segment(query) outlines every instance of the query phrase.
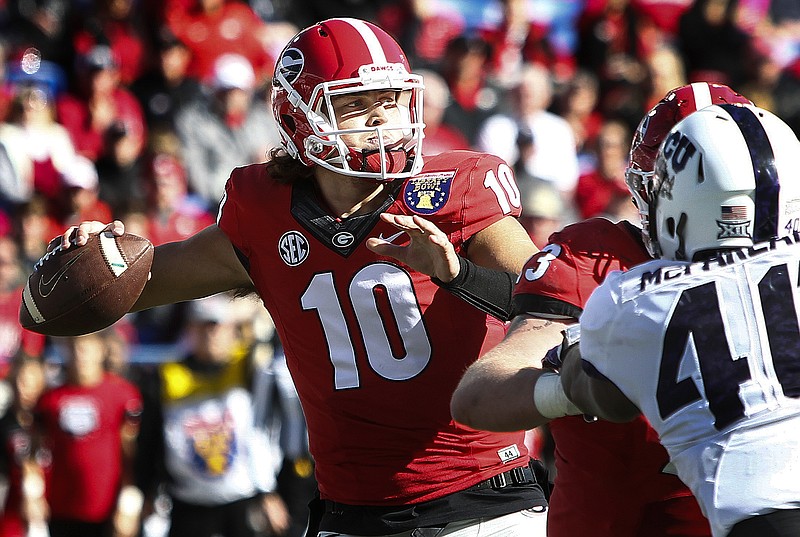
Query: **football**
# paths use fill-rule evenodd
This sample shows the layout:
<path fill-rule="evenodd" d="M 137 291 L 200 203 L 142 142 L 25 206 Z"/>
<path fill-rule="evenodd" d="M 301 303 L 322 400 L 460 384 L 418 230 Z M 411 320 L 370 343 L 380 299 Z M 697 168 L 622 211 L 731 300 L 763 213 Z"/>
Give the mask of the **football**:
<path fill-rule="evenodd" d="M 110 231 L 90 236 L 86 245 L 79 247 L 71 247 L 65 250 L 58 246 L 40 259 L 29 276 L 24 290 L 19 316 L 20 323 L 25 328 L 38 333 L 51 336 L 75 336 L 98 331 L 114 323 L 129 311 L 140 295 L 148 279 L 155 249 L 148 239 L 128 233 L 116 237 Z"/>

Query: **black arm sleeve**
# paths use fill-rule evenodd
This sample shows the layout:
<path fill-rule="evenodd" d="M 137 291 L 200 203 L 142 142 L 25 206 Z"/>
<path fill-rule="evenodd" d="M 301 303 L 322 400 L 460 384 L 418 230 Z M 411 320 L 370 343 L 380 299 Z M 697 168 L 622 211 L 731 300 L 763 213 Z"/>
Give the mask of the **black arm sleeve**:
<path fill-rule="evenodd" d="M 487 268 L 479 266 L 464 257 L 459 256 L 460 269 L 458 275 L 447 284 L 436 278 L 432 278 L 433 282 L 482 311 L 503 321 L 510 321 L 512 306 L 512 291 L 517 275 L 512 273 Z"/>

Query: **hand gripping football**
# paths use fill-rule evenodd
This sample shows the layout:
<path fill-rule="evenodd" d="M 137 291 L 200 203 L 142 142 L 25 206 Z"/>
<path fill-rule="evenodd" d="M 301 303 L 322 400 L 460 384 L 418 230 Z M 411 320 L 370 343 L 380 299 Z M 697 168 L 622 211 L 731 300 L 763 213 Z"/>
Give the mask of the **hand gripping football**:
<path fill-rule="evenodd" d="M 127 233 L 117 237 L 108 231 L 90 236 L 86 245 L 78 247 L 73 246 L 65 250 L 58 247 L 48 253 L 37 262 L 23 291 L 23 300 L 20 308 L 19 319 L 22 326 L 32 331 L 51 336 L 74 336 L 98 331 L 114 323 L 129 311 L 140 295 L 148 279 L 155 249 L 151 242 L 145 238 Z"/>

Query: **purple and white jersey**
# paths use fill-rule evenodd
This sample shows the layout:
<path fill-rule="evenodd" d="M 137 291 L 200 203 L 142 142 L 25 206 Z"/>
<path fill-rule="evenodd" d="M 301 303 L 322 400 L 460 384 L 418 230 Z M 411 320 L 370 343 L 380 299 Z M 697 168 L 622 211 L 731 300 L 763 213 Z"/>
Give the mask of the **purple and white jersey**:
<path fill-rule="evenodd" d="M 800 507 L 800 324 L 797 317 L 800 300 L 800 235 L 796 235 L 696 263 L 656 260 L 610 275 L 591 296 L 581 318 L 581 352 L 585 365 L 611 380 L 642 412 L 659 435 L 680 478 L 689 486 L 710 522 L 715 537 L 725 536 L 737 521 L 777 509 Z"/>

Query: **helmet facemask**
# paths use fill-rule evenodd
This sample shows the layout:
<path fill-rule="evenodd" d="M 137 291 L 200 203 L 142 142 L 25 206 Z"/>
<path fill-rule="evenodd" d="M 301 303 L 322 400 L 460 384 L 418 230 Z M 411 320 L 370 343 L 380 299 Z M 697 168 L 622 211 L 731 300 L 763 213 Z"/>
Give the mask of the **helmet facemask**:
<path fill-rule="evenodd" d="M 278 83 L 298 98 L 292 103 L 304 112 L 313 131 L 304 141 L 304 147 L 296 148 L 308 161 L 341 174 L 380 182 L 409 177 L 418 173 L 422 166 L 421 150 L 424 124 L 421 117 L 423 84 L 421 76 L 408 73 L 403 64 L 373 64 L 360 66 L 358 77 L 321 83 L 314 88 L 308 103 L 304 102 L 287 81 L 279 79 Z M 386 90 L 395 92 L 395 105 L 400 111 L 401 121 L 353 129 L 344 129 L 339 126 L 332 100 L 336 96 Z M 378 142 L 375 149 L 359 149 L 348 146 L 345 136 L 372 133 Z"/>

